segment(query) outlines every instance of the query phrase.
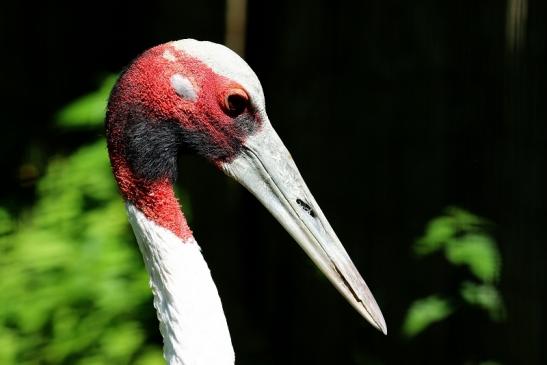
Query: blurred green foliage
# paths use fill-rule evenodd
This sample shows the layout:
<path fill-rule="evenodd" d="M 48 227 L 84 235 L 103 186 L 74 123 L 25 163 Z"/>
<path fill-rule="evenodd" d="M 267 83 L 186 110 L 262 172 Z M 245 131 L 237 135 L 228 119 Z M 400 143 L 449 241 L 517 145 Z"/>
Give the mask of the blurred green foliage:
<path fill-rule="evenodd" d="M 431 324 L 444 319 L 450 315 L 454 310 L 451 304 L 445 299 L 434 295 L 429 297 L 417 300 L 412 304 L 408 311 L 407 317 L 403 326 L 403 333 L 410 337 L 414 336 L 421 332 Z"/>
<path fill-rule="evenodd" d="M 485 310 L 493 321 L 503 320 L 505 314 L 504 305 L 500 294 L 495 285 L 499 278 L 501 269 L 501 257 L 495 241 L 488 232 L 489 221 L 457 207 L 448 207 L 444 214 L 431 220 L 427 225 L 424 236 L 418 239 L 413 247 L 416 254 L 420 256 L 430 255 L 439 251 L 443 252 L 448 264 L 466 266 L 473 279 L 463 281 L 460 286 L 459 298 L 445 298 L 439 295 L 435 295 L 414 301 L 410 306 L 402 327 L 403 334 L 408 337 L 414 337 L 434 323 L 445 319 L 457 309 L 454 303 L 461 302 L 465 305 L 471 305 Z"/>
<path fill-rule="evenodd" d="M 37 183 L 37 200 L 33 207 L 18 217 L 14 217 L 0 207 L 0 326 L 0 364 L 79 364 L 83 365 L 120 364 L 154 365 L 164 363 L 159 345 L 153 343 L 147 338 L 143 314 L 153 313 L 147 276 L 139 252 L 129 229 L 124 208 L 111 175 L 104 138 L 75 151 L 72 155 L 52 157 L 45 174 Z M 58 115 L 62 127 L 102 127 L 108 93 L 114 82 L 113 75 L 106 80 L 98 91 L 77 100 L 63 109 Z"/>
<path fill-rule="evenodd" d="M 462 209 L 454 207 L 446 208 L 446 214 L 431 220 L 428 224 L 424 236 L 417 240 L 414 249 L 417 254 L 423 256 L 439 250 L 443 250 L 448 261 L 456 265 L 466 265 L 476 277 L 485 282 L 492 282 L 498 278 L 501 267 L 501 258 L 495 242 L 485 230 L 488 224 L 486 220 Z"/>
<path fill-rule="evenodd" d="M 101 84 L 100 88 L 75 100 L 60 110 L 57 114 L 55 119 L 60 126 L 67 128 L 96 127 L 103 124 L 106 106 L 106 102 L 118 76 L 116 75 L 108 75 Z"/>
<path fill-rule="evenodd" d="M 505 310 L 501 296 L 497 288 L 489 284 L 478 284 L 466 281 L 462 285 L 460 291 L 462 297 L 466 302 L 479 307 L 485 310 L 489 313 L 491 319 L 495 321 L 503 320 L 505 316 Z"/>

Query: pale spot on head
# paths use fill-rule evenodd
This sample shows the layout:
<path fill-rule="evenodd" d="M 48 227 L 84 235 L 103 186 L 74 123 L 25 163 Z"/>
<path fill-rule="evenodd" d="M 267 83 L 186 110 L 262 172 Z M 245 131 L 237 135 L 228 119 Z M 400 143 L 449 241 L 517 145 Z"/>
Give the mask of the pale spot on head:
<path fill-rule="evenodd" d="M 196 91 L 191 81 L 186 77 L 182 75 L 177 73 L 177 74 L 172 75 L 170 79 L 171 85 L 174 89 L 177 94 L 183 98 L 190 101 L 196 101 L 197 97 Z"/>
<path fill-rule="evenodd" d="M 171 62 L 175 62 L 177 60 L 175 56 L 170 50 L 166 49 L 163 53 L 163 58 Z"/>
<path fill-rule="evenodd" d="M 228 48 L 222 45 L 206 41 L 199 41 L 192 39 L 184 39 L 177 41 L 171 42 L 171 45 L 175 51 L 181 51 L 188 56 L 192 57 L 202 62 L 211 68 L 216 73 L 240 84 L 250 96 L 258 110 L 264 110 L 265 104 L 263 91 L 259 80 L 256 75 L 246 62 L 237 54 Z"/>

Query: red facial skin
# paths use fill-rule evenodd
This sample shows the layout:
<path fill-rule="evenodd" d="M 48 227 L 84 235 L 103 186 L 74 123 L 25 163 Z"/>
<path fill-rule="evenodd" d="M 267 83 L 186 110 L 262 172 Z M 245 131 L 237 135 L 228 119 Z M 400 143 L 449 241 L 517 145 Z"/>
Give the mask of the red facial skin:
<path fill-rule="evenodd" d="M 126 71 L 120 78 L 109 102 L 106 123 L 108 146 L 113 172 L 124 200 L 132 203 L 149 219 L 171 231 L 184 240 L 193 236 L 184 217 L 172 187 L 171 179 L 167 176 L 154 179 L 147 179 L 139 176 L 138 172 L 132 170 L 125 155 L 124 148 L 126 142 L 125 131 L 129 122 L 129 114 L 137 112 L 152 124 L 168 120 L 178 122 L 187 132 L 198 131 L 208 136 L 216 148 L 225 152 L 221 159 L 212 161 L 217 166 L 236 157 L 238 145 L 242 145 L 246 137 L 236 125 L 233 117 L 228 115 L 225 105 L 225 95 L 235 89 L 240 91 L 244 89 L 235 82 L 217 74 L 202 62 L 187 55 L 168 44 L 164 44 L 153 48 L 142 54 Z M 197 94 L 196 101 L 186 100 L 177 95 L 170 82 L 171 76 L 177 73 L 186 76 L 192 83 Z M 174 62 L 163 57 L 166 50 L 177 58 Z"/>

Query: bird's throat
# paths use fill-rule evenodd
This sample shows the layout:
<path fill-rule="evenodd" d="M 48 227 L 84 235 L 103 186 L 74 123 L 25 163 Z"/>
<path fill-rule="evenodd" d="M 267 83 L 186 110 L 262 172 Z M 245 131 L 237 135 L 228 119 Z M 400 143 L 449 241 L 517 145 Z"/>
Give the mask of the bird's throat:
<path fill-rule="evenodd" d="M 184 241 L 193 236 L 182 211 L 173 189 L 173 183 L 169 177 L 152 180 L 137 177 L 127 165 L 123 159 L 116 161 L 116 156 L 112 160 L 113 171 L 121 193 L 124 199 L 133 205 L 150 220 L 162 227 L 167 229 Z"/>

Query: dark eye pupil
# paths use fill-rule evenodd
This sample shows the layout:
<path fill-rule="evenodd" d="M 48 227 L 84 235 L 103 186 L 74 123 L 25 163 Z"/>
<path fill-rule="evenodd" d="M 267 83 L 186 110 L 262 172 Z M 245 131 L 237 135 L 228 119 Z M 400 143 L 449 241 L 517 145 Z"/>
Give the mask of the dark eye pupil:
<path fill-rule="evenodd" d="M 241 114 L 246 108 L 247 106 L 247 99 L 243 96 L 239 94 L 232 94 L 227 97 L 227 103 L 228 109 L 232 114 L 237 115 Z"/>

